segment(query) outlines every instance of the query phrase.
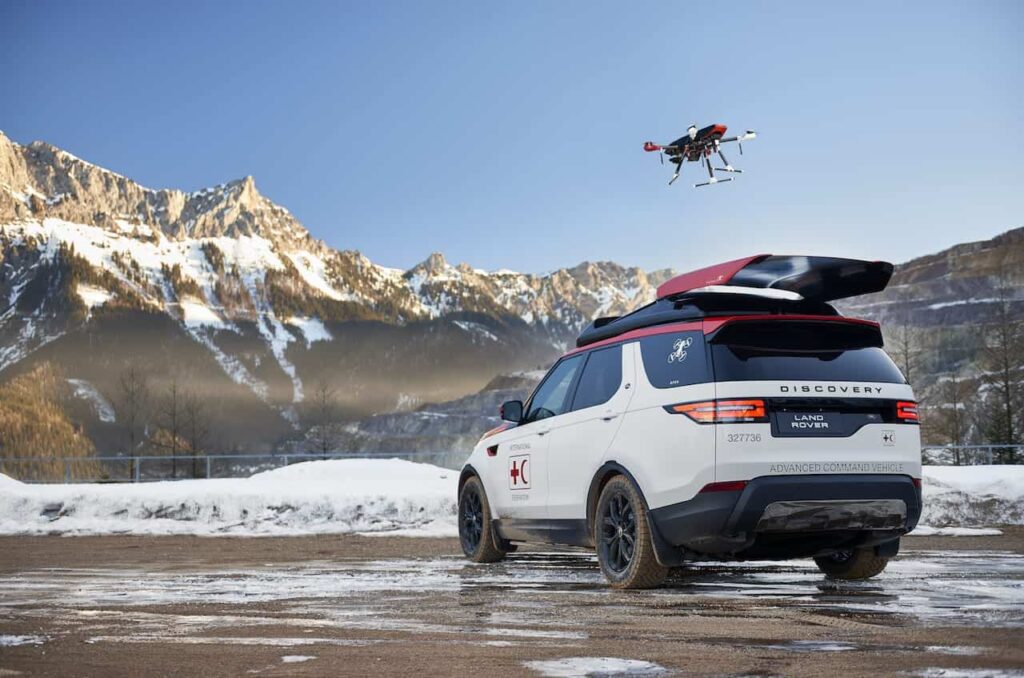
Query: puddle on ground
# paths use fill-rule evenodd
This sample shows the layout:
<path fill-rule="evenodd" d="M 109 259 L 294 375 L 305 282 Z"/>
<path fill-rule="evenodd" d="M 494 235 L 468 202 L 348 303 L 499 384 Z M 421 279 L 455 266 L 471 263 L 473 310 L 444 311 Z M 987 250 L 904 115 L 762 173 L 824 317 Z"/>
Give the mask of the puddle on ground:
<path fill-rule="evenodd" d="M 662 589 L 640 592 L 619 592 L 607 588 L 592 555 L 562 552 L 515 554 L 498 565 L 471 564 L 458 557 L 320 562 L 187 572 L 165 569 L 41 569 L 0 577 L 0 617 L 57 620 L 65 632 L 83 634 L 94 642 L 164 642 L 205 643 L 252 634 L 251 643 L 302 646 L 319 643 L 389 642 L 381 634 L 438 634 L 452 642 L 570 646 L 586 639 L 596 626 L 620 623 L 623 617 L 655 612 L 661 615 L 717 614 L 721 615 L 770 614 L 781 606 L 870 624 L 889 623 L 1024 627 L 1024 556 L 1002 552 L 953 553 L 936 551 L 916 551 L 892 562 L 884 574 L 868 582 L 835 582 L 824 578 L 811 561 L 728 563 L 697 563 L 674 575 Z M 793 642 L 763 644 L 765 648 L 794 652 L 832 652 L 858 649 L 846 643 Z M 349 641 L 329 634 L 350 635 L 354 630 L 368 637 Z M 186 614 L 176 610 L 178 605 L 190 605 Z"/>

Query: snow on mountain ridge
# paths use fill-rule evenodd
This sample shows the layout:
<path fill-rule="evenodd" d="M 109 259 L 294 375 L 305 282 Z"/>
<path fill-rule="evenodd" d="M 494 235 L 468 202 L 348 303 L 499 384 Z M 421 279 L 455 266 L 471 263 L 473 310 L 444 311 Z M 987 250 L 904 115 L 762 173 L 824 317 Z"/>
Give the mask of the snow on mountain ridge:
<path fill-rule="evenodd" d="M 652 273 L 607 262 L 582 264 L 543 275 L 484 271 L 463 263 L 453 266 L 438 252 L 406 271 L 375 264 L 358 251 L 336 250 L 316 239 L 288 211 L 259 193 L 252 176 L 194 192 L 146 188 L 121 175 L 99 167 L 43 142 L 18 145 L 0 133 L 0 300 L 0 338 L 7 341 L 0 355 L 0 371 L 66 331 L 65 304 L 27 294 L 40 287 L 57 290 L 69 274 L 81 285 L 70 303 L 86 306 L 83 323 L 95 312 L 132 308 L 167 314 L 212 355 L 227 375 L 268 403 L 271 390 L 252 367 L 223 349 L 222 333 L 240 334 L 242 324 L 254 323 L 258 334 L 292 384 L 292 407 L 303 399 L 303 385 L 288 355 L 290 345 L 335 341 L 329 325 L 353 320 L 373 320 L 397 325 L 446 319 L 487 339 L 496 335 L 480 323 L 466 324 L 464 313 L 526 324 L 559 348 L 593 316 L 626 312 L 653 298 L 656 286 L 668 276 L 666 270 Z M 290 323 L 292 318 L 305 318 L 303 326 Z"/>

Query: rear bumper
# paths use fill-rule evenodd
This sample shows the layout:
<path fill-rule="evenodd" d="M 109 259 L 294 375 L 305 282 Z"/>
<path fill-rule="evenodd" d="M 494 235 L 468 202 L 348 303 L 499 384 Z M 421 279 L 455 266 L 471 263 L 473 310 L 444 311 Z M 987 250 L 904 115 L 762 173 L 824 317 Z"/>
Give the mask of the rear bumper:
<path fill-rule="evenodd" d="M 921 512 L 921 494 L 910 476 L 883 474 L 765 476 L 750 481 L 742 491 L 699 494 L 692 500 L 651 510 L 650 515 L 663 547 L 699 554 L 746 558 L 787 558 L 820 555 L 849 548 L 875 545 L 893 541 L 916 526 Z"/>

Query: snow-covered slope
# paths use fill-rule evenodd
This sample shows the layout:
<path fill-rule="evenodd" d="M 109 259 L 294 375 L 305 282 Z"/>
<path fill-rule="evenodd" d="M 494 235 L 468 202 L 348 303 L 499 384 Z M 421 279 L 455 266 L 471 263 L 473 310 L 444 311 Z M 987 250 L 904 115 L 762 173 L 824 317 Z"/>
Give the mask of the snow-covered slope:
<path fill-rule="evenodd" d="M 117 534 L 278 535 L 363 532 L 435 536 L 455 535 L 455 501 L 458 471 L 395 459 L 367 460 L 335 460 L 302 463 L 240 479 L 193 480 L 122 485 L 26 485 L 0 474 L 0 534 Z"/>
<path fill-rule="evenodd" d="M 1002 524 L 1024 524 L 1024 466 L 1001 465 L 997 466 L 925 466 L 923 471 L 924 479 L 924 510 L 921 523 L 932 526 L 986 526 Z"/>
<path fill-rule="evenodd" d="M 458 471 L 396 459 L 362 459 L 306 462 L 240 479 L 191 480 L 117 485 L 76 484 L 64 485 L 26 485 L 0 474 L 0 534 L 118 534 L 274 535 L 367 532 L 453 537 L 457 532 L 455 507 Z M 924 481 L 925 510 L 921 525 L 971 527 L 1024 523 L 1024 466 L 990 466 L 982 467 L 926 467 Z"/>
<path fill-rule="evenodd" d="M 334 250 L 312 236 L 287 210 L 260 194 L 252 177 L 191 193 L 169 189 L 153 190 L 43 143 L 16 144 L 0 133 L 0 372 L 69 333 L 129 311 L 166 316 L 212 357 L 226 377 L 290 419 L 308 391 L 309 374 L 322 374 L 312 354 L 335 342 L 353 350 L 339 323 L 374 322 L 398 328 L 436 322 L 452 330 L 434 343 L 456 342 L 438 350 L 454 363 L 468 344 L 479 358 L 521 340 L 543 343 L 552 354 L 569 342 L 580 327 L 596 316 L 626 312 L 652 299 L 656 286 L 670 274 L 665 271 L 650 273 L 609 263 L 588 263 L 542 275 L 484 271 L 465 264 L 452 265 L 437 252 L 407 272 L 379 265 L 357 252 Z M 277 365 L 269 376 L 262 356 L 255 357 L 252 341 Z M 288 383 L 286 396 L 271 381 L 279 375 Z M 102 332 L 93 332 L 92 342 L 104 339 Z"/>

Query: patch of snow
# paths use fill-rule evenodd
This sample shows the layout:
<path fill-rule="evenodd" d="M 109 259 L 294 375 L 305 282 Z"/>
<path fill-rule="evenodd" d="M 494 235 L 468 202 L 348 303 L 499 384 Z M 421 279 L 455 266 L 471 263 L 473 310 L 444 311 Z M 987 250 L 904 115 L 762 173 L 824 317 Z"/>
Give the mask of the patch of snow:
<path fill-rule="evenodd" d="M 982 654 L 983 649 L 979 647 L 963 646 L 928 646 L 923 649 L 928 652 L 943 654 L 966 656 Z"/>
<path fill-rule="evenodd" d="M 182 313 L 182 317 L 184 324 L 190 328 L 205 327 L 210 327 L 220 329 L 226 328 L 226 324 L 216 312 L 206 304 L 194 299 L 184 299 L 179 303 Z"/>
<path fill-rule="evenodd" d="M 73 386 L 75 397 L 89 401 L 100 420 L 105 423 L 116 423 L 116 414 L 113 406 L 90 382 L 80 379 L 68 379 L 67 382 Z"/>
<path fill-rule="evenodd" d="M 288 359 L 286 353 L 288 345 L 294 340 L 294 336 L 287 331 L 269 306 L 264 309 L 257 326 L 260 333 L 265 339 L 280 367 L 288 376 L 292 383 L 293 389 L 293 403 L 300 403 L 304 398 L 304 389 L 295 367 Z M 298 425 L 298 415 L 292 410 L 286 410 L 281 412 L 296 428 Z"/>
<path fill-rule="evenodd" d="M 987 668 L 972 669 L 950 668 L 940 668 L 927 668 L 913 674 L 914 675 L 930 678 L 1020 678 L 1024 676 L 1024 672 L 1016 670 L 1006 670 Z"/>
<path fill-rule="evenodd" d="M 90 310 L 98 306 L 101 306 L 113 298 L 113 294 L 107 290 L 94 286 L 83 284 L 78 284 L 76 291 L 78 295 L 86 306 Z"/>
<path fill-rule="evenodd" d="M 935 527 L 924 525 L 919 525 L 907 536 L 960 536 L 964 537 L 977 536 L 995 536 L 1002 535 L 1004 531 L 993 528 L 946 527 Z"/>
<path fill-rule="evenodd" d="M 552 660 L 539 660 L 523 662 L 524 666 L 544 676 L 555 678 L 582 678 L 600 676 L 644 676 L 667 674 L 667 669 L 655 663 L 639 660 L 608 657 L 576 657 Z"/>
<path fill-rule="evenodd" d="M 971 466 L 927 466 L 923 468 L 925 477 L 937 488 L 949 488 L 975 495 L 990 495 L 1012 500 L 1024 499 L 1024 465 L 973 465 Z"/>
<path fill-rule="evenodd" d="M 301 663 L 316 659 L 316 656 L 308 655 L 286 655 L 281 657 L 281 662 L 286 664 L 295 663 Z"/>
<path fill-rule="evenodd" d="M 965 527 L 985 527 L 1004 524 L 1024 524 L 1024 465 L 978 465 L 974 466 L 923 466 L 923 509 L 920 524 L 936 527 L 952 526 Z"/>
<path fill-rule="evenodd" d="M 243 364 L 236 358 L 223 352 L 201 327 L 191 327 L 185 326 L 192 338 L 207 348 L 226 374 L 236 383 L 246 386 L 255 393 L 255 395 L 263 401 L 269 403 L 269 389 L 265 383 L 253 376 Z"/>
<path fill-rule="evenodd" d="M 486 340 L 497 342 L 501 340 L 494 334 L 484 325 L 480 323 L 458 320 L 452 322 L 461 329 L 472 335 L 476 335 Z"/>
<path fill-rule="evenodd" d="M 5 635 L 0 635 L 0 647 L 11 647 L 25 645 L 38 645 L 43 644 L 46 640 L 44 636 L 30 635 Z"/>
<path fill-rule="evenodd" d="M 411 411 L 421 404 L 421 398 L 413 394 L 403 393 L 399 393 L 396 402 L 395 410 L 400 412 L 405 411 Z"/>
<path fill-rule="evenodd" d="M 763 646 L 769 649 L 778 649 L 796 652 L 836 652 L 856 650 L 858 646 L 848 643 L 829 641 L 803 640 L 795 640 L 788 643 L 775 645 L 771 645 Z"/>
<path fill-rule="evenodd" d="M 341 293 L 330 284 L 327 280 L 326 266 L 322 259 L 308 252 L 302 251 L 296 251 L 287 255 L 294 265 L 305 282 L 325 296 L 332 299 L 353 301 L 359 299 L 354 295 Z"/>
<path fill-rule="evenodd" d="M 997 303 L 1001 302 L 1002 300 L 998 298 L 984 298 L 982 299 L 975 299 L 959 300 L 948 302 L 943 302 L 932 304 L 926 307 L 929 310 L 938 310 L 944 308 L 968 304 Z"/>
<path fill-rule="evenodd" d="M 167 481 L 138 484 L 24 484 L 0 475 L 0 534 L 191 534 L 208 536 L 225 534 L 272 535 L 383 532 L 437 536 L 457 535 L 455 508 L 458 471 L 396 459 L 351 459 L 306 462 L 262 473 L 249 478 Z M 53 505 L 62 506 L 57 517 L 51 520 Z"/>
<path fill-rule="evenodd" d="M 332 341 L 333 337 L 320 319 L 315 318 L 301 317 L 290 317 L 283 322 L 288 325 L 298 328 L 302 333 L 308 346 L 319 341 Z"/>

